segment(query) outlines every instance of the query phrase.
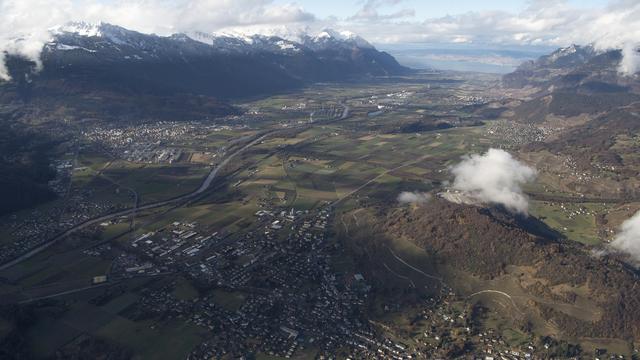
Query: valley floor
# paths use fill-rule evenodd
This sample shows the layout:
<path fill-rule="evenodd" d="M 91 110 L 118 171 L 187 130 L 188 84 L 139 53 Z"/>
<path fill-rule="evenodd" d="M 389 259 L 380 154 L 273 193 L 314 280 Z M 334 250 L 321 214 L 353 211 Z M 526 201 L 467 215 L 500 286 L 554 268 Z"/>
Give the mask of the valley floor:
<path fill-rule="evenodd" d="M 231 358 L 252 353 L 257 358 L 406 358 L 467 357 L 471 355 L 525 359 L 579 355 L 591 358 L 605 349 L 608 355 L 638 356 L 634 340 L 569 336 L 531 303 L 540 303 L 577 321 L 596 322 L 604 311 L 585 289 L 572 289 L 578 296 L 573 302 L 547 294 L 534 294 L 522 284 L 535 281 L 535 269 L 508 266 L 500 277 L 482 278 L 451 266 L 408 238 L 378 231 L 388 212 L 425 204 L 401 204 L 396 200 L 401 192 L 438 194 L 452 178 L 448 169 L 465 155 L 501 147 L 539 171 L 537 181 L 525 189 L 531 203 L 530 213 L 565 240 L 585 245 L 585 253 L 610 241 L 617 226 L 640 208 L 640 200 L 599 191 L 619 181 L 607 169 L 588 174 L 575 168 L 570 157 L 523 147 L 528 143 L 544 141 L 565 131 L 561 126 L 525 126 L 503 116 L 495 117 L 481 110 L 498 104 L 508 108 L 511 96 L 498 87 L 499 79 L 489 74 L 425 73 L 410 77 L 381 79 L 367 83 L 318 85 L 299 92 L 242 102 L 243 115 L 199 122 L 164 122 L 156 124 L 93 124 L 89 129 L 67 129 L 79 140 L 56 147 L 58 199 L 0 218 L 0 262 L 22 259 L 0 269 L 0 337 L 3 345 L 41 359 L 78 353 L 110 355 L 114 358 L 174 359 Z M 628 140 L 619 146 L 635 146 Z"/>

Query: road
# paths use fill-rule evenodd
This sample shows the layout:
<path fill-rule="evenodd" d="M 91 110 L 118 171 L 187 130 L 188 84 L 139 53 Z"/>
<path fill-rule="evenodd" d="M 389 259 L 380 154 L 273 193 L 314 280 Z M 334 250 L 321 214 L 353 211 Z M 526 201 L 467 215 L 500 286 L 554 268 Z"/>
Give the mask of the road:
<path fill-rule="evenodd" d="M 225 167 L 237 156 L 256 144 L 264 140 L 267 136 L 271 135 L 276 131 L 271 131 L 263 134 L 228 156 L 221 162 L 213 168 L 198 189 L 190 193 L 168 200 L 146 204 L 147 205 L 138 206 L 117 212 L 91 219 L 72 227 L 57 235 L 48 241 L 15 259 L 0 266 L 0 271 L 11 267 L 39 253 L 48 248 L 60 240 L 78 231 L 99 223 L 109 221 L 116 218 L 128 216 L 140 211 L 149 210 L 177 203 L 193 198 L 201 194 L 209 188 L 220 172 Z"/>
<path fill-rule="evenodd" d="M 517 311 L 521 314 L 523 314 L 521 310 L 519 309 L 512 296 L 502 291 L 494 290 L 482 290 L 470 295 L 467 297 L 468 299 L 481 294 L 496 294 L 501 295 L 509 299 L 516 310 Z"/>
<path fill-rule="evenodd" d="M 416 286 L 414 282 L 409 277 L 401 275 L 392 270 L 387 264 L 383 262 L 384 267 L 391 273 L 395 276 L 399 278 L 404 280 L 409 281 L 412 288 L 416 288 Z"/>
<path fill-rule="evenodd" d="M 402 168 L 410 166 L 420 162 L 430 157 L 430 155 L 425 155 L 416 160 L 412 160 L 396 167 L 385 171 L 366 182 L 354 190 L 346 194 L 342 197 L 336 200 L 332 204 L 332 206 L 335 206 L 354 195 L 386 175 L 398 170 L 402 169 Z"/>
<path fill-rule="evenodd" d="M 100 284 L 90 285 L 81 287 L 58 292 L 52 294 L 35 297 L 30 297 L 26 299 L 22 300 L 17 303 L 24 304 L 33 302 L 57 297 L 95 289 L 105 287 L 109 287 L 113 286 L 132 280 L 143 278 L 151 278 L 158 277 L 167 276 L 175 274 L 175 272 L 164 272 L 162 273 L 133 276 L 133 277 L 121 279 L 114 281 L 110 281 Z"/>
<path fill-rule="evenodd" d="M 394 258 L 409 268 L 413 270 L 430 279 L 439 281 L 440 283 L 444 284 L 443 279 L 439 277 L 428 274 L 421 270 L 413 266 L 408 263 L 403 259 L 397 255 L 396 254 L 390 247 L 387 247 L 387 248 Z"/>
<path fill-rule="evenodd" d="M 171 199 L 139 206 L 137 196 L 136 199 L 136 205 L 132 208 L 94 218 L 74 226 L 55 236 L 41 245 L 35 248 L 15 259 L 0 266 L 0 271 L 11 267 L 41 252 L 61 240 L 77 231 L 84 229 L 93 225 L 112 220 L 116 218 L 134 215 L 138 212 L 158 208 L 192 199 L 206 191 L 217 177 L 221 170 L 224 168 L 237 156 L 253 146 L 259 143 L 269 136 L 282 131 L 288 131 L 293 128 L 288 128 L 263 132 L 247 144 L 229 155 L 221 162 L 213 168 L 197 190 L 187 194 Z M 343 105 L 344 109 L 342 115 L 339 120 L 343 120 L 349 117 L 350 109 L 348 105 Z M 232 141 L 231 146 L 251 138 L 249 135 Z M 307 127 L 310 125 L 303 125 L 299 127 Z"/>
<path fill-rule="evenodd" d="M 640 201 L 640 197 L 630 196 L 626 198 L 621 197 L 619 198 L 595 198 L 574 196 L 556 195 L 551 195 L 536 193 L 525 193 L 532 199 L 538 201 L 558 202 L 571 203 L 595 203 L 618 204 L 621 202 L 633 202 Z"/>

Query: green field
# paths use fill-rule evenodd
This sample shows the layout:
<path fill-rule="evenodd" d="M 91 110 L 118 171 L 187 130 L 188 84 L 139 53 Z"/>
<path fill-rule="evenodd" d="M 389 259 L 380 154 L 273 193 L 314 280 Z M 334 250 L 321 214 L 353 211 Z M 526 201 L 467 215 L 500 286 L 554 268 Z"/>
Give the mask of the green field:
<path fill-rule="evenodd" d="M 191 350 L 201 342 L 204 335 L 204 331 L 197 327 L 179 322 L 171 321 L 161 324 L 151 321 L 134 322 L 118 316 L 114 318 L 108 323 L 96 330 L 95 334 L 115 342 L 131 349 L 143 359 L 172 359 L 183 358 L 187 356 Z"/>
<path fill-rule="evenodd" d="M 211 153 L 227 145 L 232 152 L 244 145 L 229 141 L 275 128 L 278 132 L 234 158 L 209 190 L 188 202 L 138 212 L 130 235 L 130 219 L 86 229 L 84 233 L 65 239 L 30 259 L 1 273 L 8 282 L 0 284 L 0 294 L 24 300 L 86 287 L 94 276 L 108 274 L 115 256 L 131 249 L 129 242 L 138 235 L 167 228 L 172 222 L 196 223 L 200 232 L 220 232 L 229 244 L 257 225 L 256 211 L 314 210 L 333 203 L 336 212 L 329 242 L 345 246 L 346 251 L 332 254 L 332 268 L 341 275 L 360 272 L 373 287 L 367 310 L 373 324 L 391 338 L 417 346 L 416 337 L 431 325 L 422 320 L 410 321 L 420 315 L 418 304 L 426 297 L 437 294 L 444 282 L 461 295 L 453 306 L 462 309 L 468 303 L 483 303 L 490 311 L 480 326 L 498 331 L 510 346 L 521 346 L 532 339 L 520 329 L 521 309 L 536 303 L 549 305 L 560 312 L 585 321 L 596 321 L 603 311 L 586 297 L 586 289 L 560 284 L 552 289 L 557 296 L 570 289 L 577 297 L 571 304 L 530 295 L 524 287 L 538 280 L 531 269 L 505 267 L 503 274 L 490 279 L 476 277 L 451 268 L 410 240 L 374 231 L 386 212 L 398 206 L 397 196 L 404 191 L 439 193 L 453 179 L 449 169 L 464 156 L 510 145 L 507 140 L 487 133 L 487 126 L 462 127 L 413 133 L 388 130 L 421 119 L 432 111 L 444 117 L 471 115 L 439 104 L 437 95 L 453 96 L 457 83 L 444 83 L 431 90 L 423 83 L 391 84 L 387 83 L 338 85 L 323 84 L 296 92 L 242 102 L 238 107 L 259 114 L 259 120 L 239 130 L 214 131 L 197 139 L 186 139 L 175 145 L 188 154 L 203 152 Z M 164 275 L 151 279 L 126 280 L 112 287 L 120 292 L 108 294 L 107 287 L 58 296 L 52 305 L 41 308 L 27 334 L 28 344 L 38 357 L 53 357 L 57 350 L 85 333 L 132 350 L 138 359 L 184 359 L 195 346 L 213 335 L 181 318 L 165 318 L 154 315 L 136 322 L 125 315 L 133 313 L 146 288 L 161 289 L 165 284 L 174 284 L 170 296 L 187 302 L 209 294 L 216 305 L 229 312 L 237 312 L 247 300 L 249 293 L 225 288 L 200 292 L 186 274 Z M 85 168 L 73 171 L 70 190 L 89 194 L 90 200 L 120 208 L 131 208 L 136 193 L 141 204 L 176 198 L 198 188 L 211 169 L 210 160 L 190 161 L 183 159 L 173 164 L 144 164 L 115 159 L 93 147 L 85 147 L 78 155 L 77 166 Z M 531 195 L 530 214 L 569 239 L 589 246 L 602 244 L 602 226 L 597 223 L 599 215 L 606 214 L 611 227 L 617 226 L 633 209 L 595 202 L 537 200 L 544 195 L 575 199 L 584 185 L 558 176 L 560 159 L 551 153 L 515 154 L 530 165 L 539 164 L 538 180 L 524 188 Z M 415 93 L 406 103 L 373 118 L 366 114 L 376 109 L 370 102 L 373 97 L 384 101 L 387 93 L 401 89 Z M 310 110 L 346 105 L 351 107 L 351 118 L 305 126 Z M 536 313 L 526 317 L 536 334 L 560 336 L 562 331 Z M 608 339 L 573 339 L 589 349 L 606 345 L 628 355 L 628 342 Z M 100 257 L 82 253 L 98 243 L 112 243 L 113 252 Z M 616 138 L 616 147 L 637 146 L 637 136 Z M 318 351 L 312 346 L 294 356 L 301 359 L 315 356 Z M 0 228 L 0 242 L 15 241 L 9 230 Z M 10 331 L 12 325 L 0 319 L 0 337 Z M 65 203 L 65 198 L 38 207 L 43 211 Z M 247 261 L 247 254 L 231 261 L 237 265 Z M 27 211 L 15 214 L 17 221 L 29 215 Z M 272 359 L 268 354 L 256 354 L 257 359 Z M 635 161 L 637 155 L 627 154 L 624 160 Z M 609 187 L 604 179 L 593 186 Z M 474 93 L 461 88 L 455 94 Z M 474 81 L 485 81 L 480 74 Z M 98 302 L 104 294 L 108 301 Z"/>
<path fill-rule="evenodd" d="M 547 202 L 537 201 L 531 201 L 531 215 L 535 216 L 543 221 L 552 228 L 558 231 L 571 240 L 583 243 L 589 245 L 596 245 L 601 243 L 601 239 L 598 235 L 598 229 L 594 214 L 604 211 L 605 207 L 601 204 L 591 204 L 587 203 L 575 204 L 563 204 L 564 209 L 558 204 L 551 204 Z"/>

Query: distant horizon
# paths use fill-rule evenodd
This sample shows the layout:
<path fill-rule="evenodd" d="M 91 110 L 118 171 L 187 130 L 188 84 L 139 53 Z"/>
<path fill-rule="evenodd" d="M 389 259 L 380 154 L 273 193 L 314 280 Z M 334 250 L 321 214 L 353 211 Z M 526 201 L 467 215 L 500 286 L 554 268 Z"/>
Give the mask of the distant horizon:
<path fill-rule="evenodd" d="M 508 46 L 503 48 L 494 46 L 485 46 L 475 45 L 471 46 L 456 44 L 417 44 L 374 44 L 379 50 L 384 51 L 395 57 L 402 65 L 419 70 L 431 68 L 441 70 L 481 72 L 486 73 L 504 74 L 514 71 L 521 63 L 549 54 L 559 48 L 553 47 L 528 47 Z"/>

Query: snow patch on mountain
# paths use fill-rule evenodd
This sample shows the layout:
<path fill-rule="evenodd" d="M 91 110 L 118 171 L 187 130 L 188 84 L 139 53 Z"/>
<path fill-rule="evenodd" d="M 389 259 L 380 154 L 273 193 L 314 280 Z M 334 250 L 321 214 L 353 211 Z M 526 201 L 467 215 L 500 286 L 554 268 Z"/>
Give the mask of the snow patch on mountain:
<path fill-rule="evenodd" d="M 42 36 L 42 42 L 38 44 L 39 48 L 21 52 L 37 64 L 36 70 L 40 70 L 43 49 L 49 57 L 54 52 L 67 53 L 71 56 L 78 56 L 82 53 L 98 53 L 120 59 L 157 58 L 171 58 L 177 61 L 184 61 L 186 55 L 219 53 L 236 54 L 267 53 L 289 56 L 309 52 L 340 51 L 350 51 L 354 49 L 375 49 L 368 41 L 350 31 L 327 29 L 317 32 L 312 32 L 307 28 L 301 28 L 282 26 L 266 28 L 255 28 L 223 29 L 219 32 L 209 33 L 195 31 L 184 33 L 178 33 L 168 36 L 142 33 L 104 22 L 70 22 L 63 25 L 49 28 L 48 33 Z M 10 80 L 8 72 L 0 58 L 0 79 Z"/>
<path fill-rule="evenodd" d="M 279 46 L 281 50 L 285 51 L 289 50 L 294 51 L 300 51 L 300 49 L 294 44 L 290 42 L 286 42 L 286 41 L 281 40 L 275 43 Z"/>
<path fill-rule="evenodd" d="M 366 48 L 374 48 L 371 44 L 363 38 L 354 33 L 350 31 L 342 30 L 344 31 L 338 31 L 331 29 L 325 29 L 318 34 L 314 36 L 309 36 L 314 42 L 331 41 L 346 42 L 351 43 L 359 47 Z"/>
<path fill-rule="evenodd" d="M 264 46 L 268 39 L 274 39 L 277 45 L 284 51 L 300 51 L 302 46 L 306 46 L 315 50 L 329 48 L 332 46 L 344 46 L 366 48 L 371 49 L 375 48 L 368 41 L 354 33 L 349 31 L 338 31 L 331 29 L 325 29 L 315 34 L 307 29 L 299 29 L 283 26 L 277 27 L 259 27 L 237 28 L 228 29 L 210 34 L 199 32 L 189 33 L 188 35 L 193 39 L 213 46 L 217 45 L 226 48 L 233 47 L 237 48 L 242 43 L 250 45 L 255 45 Z"/>
<path fill-rule="evenodd" d="M 66 33 L 75 34 L 80 36 L 93 37 L 102 37 L 102 29 L 103 23 L 101 22 L 96 23 L 78 22 L 70 22 L 65 25 L 53 28 L 51 31 L 53 35 L 57 35 L 62 33 Z"/>
<path fill-rule="evenodd" d="M 87 49 L 87 48 L 79 46 L 63 44 L 64 43 L 58 43 L 56 44 L 48 44 L 55 46 L 55 49 L 61 51 L 66 51 L 79 50 L 86 51 L 92 53 L 98 52 L 95 50 Z"/>

